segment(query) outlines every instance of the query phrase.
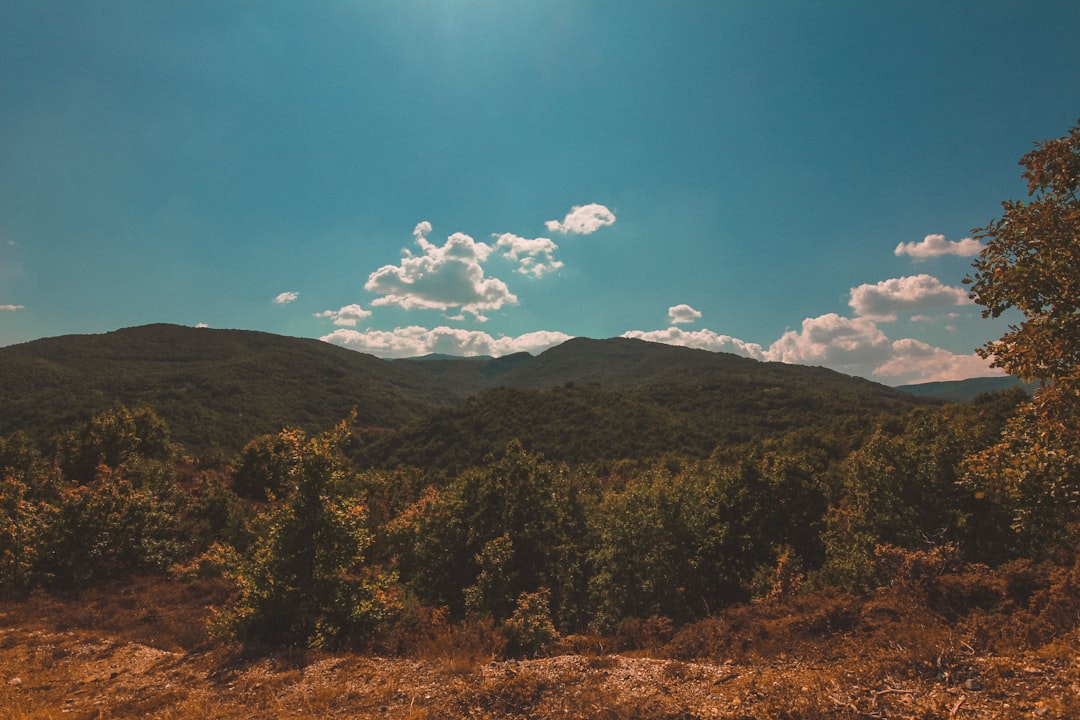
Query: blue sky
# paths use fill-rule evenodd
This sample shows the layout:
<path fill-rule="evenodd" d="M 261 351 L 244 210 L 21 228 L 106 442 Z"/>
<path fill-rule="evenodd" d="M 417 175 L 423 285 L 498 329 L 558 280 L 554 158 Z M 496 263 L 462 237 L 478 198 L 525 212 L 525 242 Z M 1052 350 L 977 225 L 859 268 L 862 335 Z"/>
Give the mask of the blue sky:
<path fill-rule="evenodd" d="M 774 360 L 827 366 L 890 384 L 993 374 L 971 351 L 1004 331 L 1005 321 L 983 320 L 960 284 L 977 249 L 970 232 L 1000 214 L 1000 201 L 1026 193 L 1016 161 L 1038 140 L 1064 135 L 1080 114 L 1080 2 L 641 2 L 444 0 L 186 2 L 6 0 L 0 7 L 0 345 L 71 333 L 95 333 L 157 321 L 315 337 L 381 356 L 538 352 L 570 336 L 635 336 Z"/>

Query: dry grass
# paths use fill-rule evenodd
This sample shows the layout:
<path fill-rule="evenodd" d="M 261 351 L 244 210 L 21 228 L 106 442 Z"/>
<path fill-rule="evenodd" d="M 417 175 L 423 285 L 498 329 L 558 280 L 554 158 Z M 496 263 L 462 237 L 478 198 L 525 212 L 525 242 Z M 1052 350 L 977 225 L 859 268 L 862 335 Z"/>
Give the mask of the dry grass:
<path fill-rule="evenodd" d="M 223 601 L 222 587 L 203 581 L 141 580 L 67 599 L 42 595 L 0 604 L 0 720 L 119 718 L 379 718 L 426 720 L 437 718 L 635 719 L 776 718 L 795 720 L 1037 718 L 1080 718 L 1080 566 L 1040 568 L 1018 565 L 993 572 L 977 568 L 913 588 L 902 584 L 867 599 L 824 591 L 783 602 L 732 608 L 711 619 L 677 629 L 659 619 L 628 624 L 617 637 L 577 636 L 566 638 L 556 655 L 530 660 L 502 660 L 499 634 L 488 624 L 451 625 L 442 614 L 417 608 L 386 640 L 385 654 L 292 652 L 259 655 L 209 641 L 203 628 L 209 607 Z"/>

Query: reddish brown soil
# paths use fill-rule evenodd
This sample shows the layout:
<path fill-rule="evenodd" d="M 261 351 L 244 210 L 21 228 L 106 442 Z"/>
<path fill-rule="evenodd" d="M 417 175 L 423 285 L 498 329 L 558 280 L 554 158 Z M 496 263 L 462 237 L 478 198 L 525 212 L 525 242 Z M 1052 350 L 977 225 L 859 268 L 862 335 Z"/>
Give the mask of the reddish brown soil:
<path fill-rule="evenodd" d="M 743 719 L 888 718 L 1080 718 L 1080 620 L 1066 613 L 1052 623 L 1048 603 L 969 612 L 958 618 L 903 591 L 886 591 L 869 600 L 831 593 L 815 593 L 781 604 L 744 606 L 676 632 L 663 621 L 637 623 L 615 638 L 570 637 L 548 657 L 524 660 L 494 658 L 460 643 L 428 642 L 403 656 L 387 657 L 374 653 L 283 652 L 259 655 L 209 640 L 204 629 L 209 607 L 225 601 L 220 587 L 210 582 L 139 580 L 119 588 L 101 588 L 72 599 L 43 595 L 0 603 L 0 720 L 15 718 L 579 718 Z"/>

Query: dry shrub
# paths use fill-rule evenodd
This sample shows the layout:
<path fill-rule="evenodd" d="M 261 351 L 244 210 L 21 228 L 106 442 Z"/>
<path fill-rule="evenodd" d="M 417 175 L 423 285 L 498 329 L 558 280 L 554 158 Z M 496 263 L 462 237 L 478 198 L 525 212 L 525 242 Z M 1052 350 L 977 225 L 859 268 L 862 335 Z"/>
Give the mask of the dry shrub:
<path fill-rule="evenodd" d="M 614 640 L 616 647 L 619 651 L 638 650 L 658 650 L 668 643 L 675 634 L 675 628 L 670 618 L 655 615 L 645 619 L 630 618 L 623 621 L 618 627 Z"/>
<path fill-rule="evenodd" d="M 378 646 L 379 650 L 393 654 L 408 656 L 439 663 L 444 670 L 452 674 L 467 674 L 505 652 L 507 640 L 491 618 L 470 617 L 460 622 L 450 621 L 448 609 L 417 605 L 405 607 L 390 626 Z"/>
<path fill-rule="evenodd" d="M 957 620 L 969 615 L 973 612 L 994 612 L 1001 609 L 1006 600 L 1006 585 L 1002 578 L 983 565 L 972 565 L 959 572 L 943 574 L 930 587 L 926 588 L 926 601 L 929 607 L 951 620 Z"/>
<path fill-rule="evenodd" d="M 915 589 L 924 589 L 932 585 L 946 572 L 954 572 L 959 568 L 961 557 L 959 547 L 953 544 L 946 544 L 923 550 L 910 550 L 891 545 L 877 545 L 874 550 L 877 573 L 887 584 Z"/>
<path fill-rule="evenodd" d="M 510 671 L 505 674 L 484 680 L 479 686 L 456 699 L 463 712 L 458 717 L 467 716 L 469 710 L 479 709 L 496 717 L 536 717 L 536 711 L 546 692 L 556 692 L 560 689 L 539 673 L 526 669 L 516 672 Z"/>
<path fill-rule="evenodd" d="M 828 589 L 794 597 L 784 602 L 731 606 L 715 616 L 681 628 L 663 649 L 664 656 L 685 660 L 700 659 L 740 662 L 789 654 L 818 645 L 826 638 L 850 631 L 860 620 L 862 601 L 855 596 Z"/>
<path fill-rule="evenodd" d="M 563 636 L 560 641 L 558 650 L 564 654 L 574 654 L 588 657 L 603 656 L 612 645 L 605 637 L 595 633 L 588 634 L 575 634 Z"/>

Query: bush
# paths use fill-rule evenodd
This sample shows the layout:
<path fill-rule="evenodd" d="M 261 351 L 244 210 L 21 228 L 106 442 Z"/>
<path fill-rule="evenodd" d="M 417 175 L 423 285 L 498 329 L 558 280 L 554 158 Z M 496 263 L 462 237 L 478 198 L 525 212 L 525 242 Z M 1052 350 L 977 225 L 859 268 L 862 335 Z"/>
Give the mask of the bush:
<path fill-rule="evenodd" d="M 557 641 L 559 637 L 551 618 L 549 603 L 550 593 L 545 587 L 534 593 L 523 593 L 518 597 L 514 612 L 504 625 L 503 629 L 508 641 L 507 652 L 513 655 L 535 655 Z"/>
<path fill-rule="evenodd" d="M 322 647 L 370 639 L 379 624 L 398 603 L 390 591 L 394 577 L 365 566 L 363 553 L 373 541 L 366 527 L 366 507 L 347 491 L 352 485 L 341 446 L 348 435 L 348 424 L 342 423 L 334 431 L 309 439 L 299 430 L 284 430 L 279 437 L 286 469 L 282 500 L 258 519 L 257 541 L 228 573 L 236 586 L 232 607 L 216 616 L 214 630 L 219 636 L 270 645 Z"/>

